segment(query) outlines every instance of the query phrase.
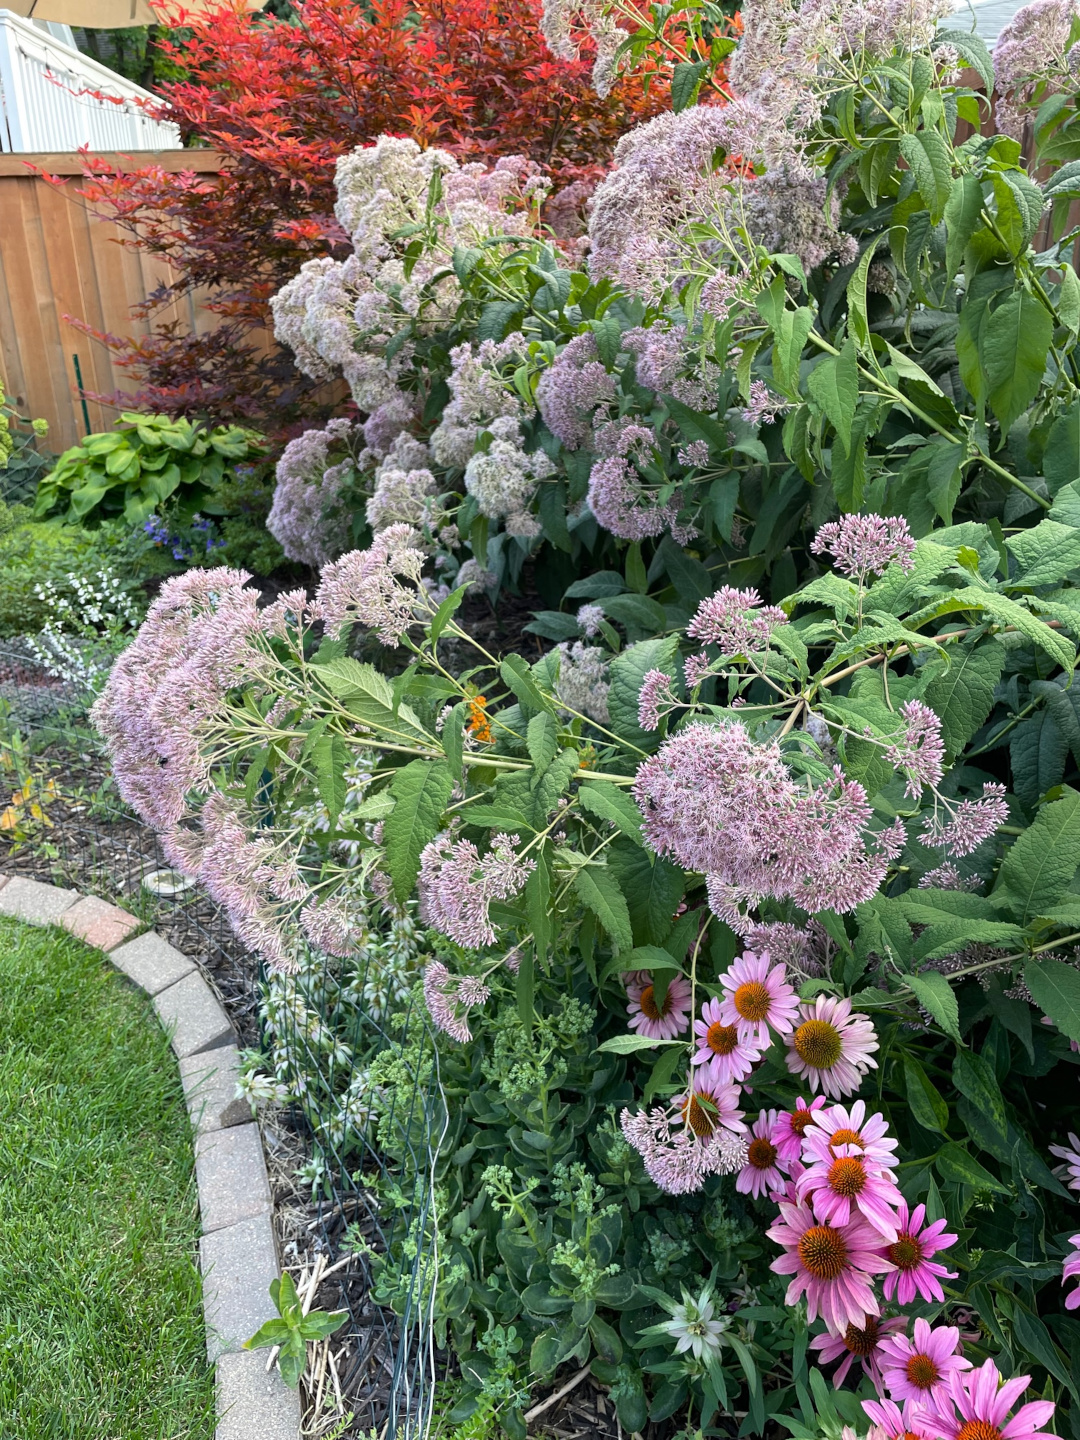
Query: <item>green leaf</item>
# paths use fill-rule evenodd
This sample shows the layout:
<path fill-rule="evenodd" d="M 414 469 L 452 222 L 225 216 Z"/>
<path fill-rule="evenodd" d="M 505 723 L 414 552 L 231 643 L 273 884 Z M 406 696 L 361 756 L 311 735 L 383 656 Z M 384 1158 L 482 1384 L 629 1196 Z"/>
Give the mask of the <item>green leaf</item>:
<path fill-rule="evenodd" d="M 922 1128 L 933 1133 L 946 1134 L 950 1110 L 937 1088 L 932 1083 L 919 1062 L 909 1056 L 904 1056 L 905 1093 L 913 1117 Z"/>
<path fill-rule="evenodd" d="M 1068 745 L 1052 714 L 1041 708 L 1021 723 L 1013 733 L 1010 743 L 1010 754 L 1014 791 L 1027 809 L 1034 809 L 1048 790 L 1062 781 Z"/>
<path fill-rule="evenodd" d="M 957 593 L 965 602 L 970 595 L 976 606 L 986 611 L 996 620 L 1018 630 L 1048 654 L 1064 669 L 1071 670 L 1076 660 L 1076 648 L 1066 638 L 1039 619 L 1025 606 L 1007 596 L 992 590 L 977 590 L 973 587 Z"/>
<path fill-rule="evenodd" d="M 1031 1354 L 1057 1379 L 1068 1388 L 1072 1395 L 1079 1398 L 1075 1376 L 1053 1340 L 1044 1322 L 1019 1304 L 1013 1306 L 1012 1316 L 1014 1336 L 1023 1348 Z"/>
<path fill-rule="evenodd" d="M 965 447 L 946 441 L 934 441 L 925 448 L 928 452 L 928 462 L 926 472 L 927 497 L 939 517 L 948 525 L 952 522 L 953 511 L 961 489 L 963 464 L 966 458 Z"/>
<path fill-rule="evenodd" d="M 608 867 L 588 866 L 575 871 L 574 881 L 579 897 L 584 905 L 595 915 L 607 933 L 615 949 L 621 951 L 633 949 L 634 940 L 627 901 L 615 876 Z"/>
<path fill-rule="evenodd" d="M 687 61 L 678 63 L 673 67 L 670 84 L 671 105 L 674 112 L 678 113 L 695 104 L 702 81 L 708 70 L 707 61 Z"/>
<path fill-rule="evenodd" d="M 850 329 L 860 348 L 865 349 L 869 343 L 869 326 L 866 307 L 867 280 L 870 267 L 880 242 L 886 238 L 886 232 L 880 232 L 865 248 L 847 286 L 847 297 Z M 873 153 L 875 157 L 889 147 L 878 146 Z"/>
<path fill-rule="evenodd" d="M 942 723 L 942 733 L 948 754 L 957 756 L 990 714 L 994 702 L 994 693 L 1006 661 L 1007 651 L 999 641 L 991 639 L 959 646 L 942 656 L 935 655 L 926 664 L 923 671 L 929 678 L 923 697 L 927 705 L 937 713 Z"/>
<path fill-rule="evenodd" d="M 323 734 L 312 748 L 319 794 L 327 810 L 331 827 L 335 825 L 345 803 L 348 788 L 344 772 L 350 758 L 350 750 L 341 736 Z"/>
<path fill-rule="evenodd" d="M 920 194 L 930 214 L 931 223 L 936 224 L 942 217 L 952 190 L 952 157 L 948 146 L 937 132 L 923 130 L 914 134 L 908 133 L 900 137 L 900 151 L 913 174 Z"/>
<path fill-rule="evenodd" d="M 1059 583 L 1080 568 L 1080 530 L 1048 518 L 1041 521 L 1037 526 L 1010 537 L 1005 541 L 1006 547 L 1016 560 L 1021 571 L 1009 584 L 1034 588 Z"/>
<path fill-rule="evenodd" d="M 807 382 L 811 396 L 821 405 L 847 452 L 851 451 L 852 425 L 859 396 L 859 380 L 855 342 L 849 338 L 837 356 L 828 356 L 811 370 Z"/>
<path fill-rule="evenodd" d="M 610 662 L 608 705 L 612 730 L 622 738 L 642 748 L 655 749 L 659 743 L 659 736 L 641 729 L 638 720 L 639 693 L 646 672 L 657 668 L 674 677 L 678 642 L 676 635 L 643 641 L 629 646 Z"/>
<path fill-rule="evenodd" d="M 947 28 L 939 28 L 936 32 L 932 43 L 935 50 L 944 45 L 955 49 L 968 66 L 978 73 L 988 95 L 992 94 L 995 87 L 995 80 L 992 57 L 983 38 L 977 32 Z"/>
<path fill-rule="evenodd" d="M 402 903 L 412 894 L 417 879 L 421 851 L 438 834 L 443 814 L 454 784 L 450 768 L 445 762 L 417 759 L 398 770 L 391 781 L 390 792 L 395 800 L 395 807 L 384 823 L 384 839 L 387 868 L 391 877 L 396 898 Z"/>
<path fill-rule="evenodd" d="M 1048 352 L 1053 335 L 1053 322 L 1039 301 L 1025 291 L 1016 291 L 983 322 L 979 339 L 979 353 L 987 381 L 987 400 L 1006 435 L 1017 418 L 1026 411 L 1036 396 L 1045 370 Z"/>
<path fill-rule="evenodd" d="M 543 696 L 537 687 L 527 662 L 518 654 L 511 654 L 502 660 L 500 667 L 501 678 L 522 705 L 528 709 L 536 712 L 553 709 L 551 705 Z"/>
<path fill-rule="evenodd" d="M 1003 1097 L 994 1070 L 987 1060 L 968 1049 L 957 1051 L 953 1064 L 953 1080 L 961 1094 L 967 1097 L 978 1110 L 982 1118 L 1005 1141 L 1008 1131 L 1008 1121 Z"/>
<path fill-rule="evenodd" d="M 316 1340 L 325 1338 L 339 1330 L 349 1317 L 348 1311 L 328 1312 L 310 1312 L 302 1321 L 299 1327 L 302 1337 L 306 1340 Z"/>
<path fill-rule="evenodd" d="M 250 1350 L 278 1346 L 289 1337 L 290 1328 L 284 1320 L 276 1318 L 264 1323 L 253 1337 L 243 1342 L 243 1349 Z"/>
<path fill-rule="evenodd" d="M 1062 322 L 1070 329 L 1074 336 L 1080 333 L 1080 281 L 1073 267 L 1067 262 L 1061 262 L 1062 278 L 1057 299 L 1057 309 Z"/>
<path fill-rule="evenodd" d="M 648 634 L 665 631 L 668 627 L 666 614 L 662 605 L 645 595 L 630 593 L 607 598 L 601 601 L 606 615 L 629 628 L 635 628 Z"/>
<path fill-rule="evenodd" d="M 528 879 L 525 890 L 525 903 L 529 926 L 533 935 L 536 953 L 542 961 L 546 958 L 554 930 L 553 918 L 550 907 L 550 874 L 546 854 L 542 849 L 537 857 L 535 866 Z"/>
<path fill-rule="evenodd" d="M 858 417 L 852 427 L 851 446 L 849 450 L 838 454 L 835 445 L 832 452 L 831 477 L 833 489 L 837 502 L 843 512 L 848 513 L 858 511 L 863 503 L 866 479 L 866 442 L 867 422 L 865 417 Z"/>
<path fill-rule="evenodd" d="M 927 971 L 920 975 L 907 975 L 905 979 L 917 1000 L 948 1035 L 959 1044 L 963 1044 L 959 1029 L 959 1014 L 956 996 L 946 977 L 935 971 Z"/>
<path fill-rule="evenodd" d="M 557 754 L 557 729 L 555 717 L 545 711 L 535 715 L 529 720 L 527 730 L 527 747 L 530 758 L 538 771 L 545 770 Z"/>
<path fill-rule="evenodd" d="M 522 313 L 522 304 L 514 300 L 494 300 L 484 304 L 477 322 L 474 337 L 478 344 L 485 340 L 500 341 L 514 328 Z"/>
<path fill-rule="evenodd" d="M 638 844 L 642 843 L 641 829 L 642 815 L 636 803 L 628 792 L 607 781 L 591 781 L 581 785 L 578 792 L 578 800 L 583 809 L 603 820 L 612 822 L 620 831 Z"/>
<path fill-rule="evenodd" d="M 1003 860 L 992 895 L 995 905 L 1006 905 L 1015 911 L 1025 924 L 1065 898 L 1080 860 L 1080 793 L 1068 788 L 1062 798 L 1041 807 L 1034 821 L 1014 843 Z"/>
<path fill-rule="evenodd" d="M 438 641 L 446 627 L 460 606 L 469 587 L 465 585 L 457 588 L 439 605 L 430 627 L 430 640 L 433 645 Z"/>
<path fill-rule="evenodd" d="M 685 1046 L 686 1042 L 681 1040 L 656 1039 L 640 1034 L 627 1032 L 612 1037 L 597 1046 L 598 1052 L 625 1055 L 648 1049 L 650 1050 L 658 1046 Z"/>
<path fill-rule="evenodd" d="M 1044 958 L 1027 960 L 1024 971 L 1024 979 L 1037 1007 L 1047 1015 L 1058 1029 L 1072 1040 L 1080 1041 L 1080 971 L 1065 962 Z"/>
<path fill-rule="evenodd" d="M 992 1191 L 1008 1195 L 1008 1188 L 995 1178 L 958 1143 L 950 1142 L 942 1147 L 934 1158 L 934 1163 L 943 1179 L 950 1182 L 967 1185 L 978 1191 Z"/>
<path fill-rule="evenodd" d="M 1053 423 L 1049 432 L 1043 457 L 1043 473 L 1050 495 L 1055 496 L 1072 482 L 1080 480 L 1080 401 L 1074 401 Z"/>

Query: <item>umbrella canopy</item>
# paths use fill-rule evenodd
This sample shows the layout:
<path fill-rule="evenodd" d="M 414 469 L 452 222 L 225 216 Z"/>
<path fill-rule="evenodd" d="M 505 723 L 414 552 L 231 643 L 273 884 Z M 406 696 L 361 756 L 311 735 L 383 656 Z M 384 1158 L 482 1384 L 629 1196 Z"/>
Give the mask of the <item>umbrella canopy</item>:
<path fill-rule="evenodd" d="M 3 0 L 2 8 L 24 17 L 81 27 L 111 29 L 160 23 L 162 17 L 154 12 L 147 0 Z M 197 14 L 219 7 L 221 0 L 182 0 L 174 8 Z M 260 9 L 262 0 L 247 0 L 247 9 Z"/>

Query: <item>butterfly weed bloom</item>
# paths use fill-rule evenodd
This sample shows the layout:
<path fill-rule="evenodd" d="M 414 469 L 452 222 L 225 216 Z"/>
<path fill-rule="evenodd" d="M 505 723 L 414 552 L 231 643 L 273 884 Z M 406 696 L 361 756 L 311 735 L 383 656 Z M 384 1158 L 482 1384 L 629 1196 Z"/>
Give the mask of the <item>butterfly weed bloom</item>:
<path fill-rule="evenodd" d="M 780 1219 L 766 1234 L 785 1251 L 770 1267 L 778 1274 L 792 1276 L 786 1295 L 786 1304 L 793 1305 L 805 1294 L 809 1320 L 822 1319 L 833 1334 L 843 1335 L 849 1325 L 864 1327 L 867 1317 L 880 1314 L 873 1287 L 874 1277 L 892 1270 L 891 1262 L 885 1257 L 881 1235 L 859 1215 L 844 1225 L 833 1226 L 819 1222 L 807 1206 L 780 1201 Z"/>
<path fill-rule="evenodd" d="M 691 1000 L 691 986 L 684 976 L 676 974 L 671 977 L 663 1001 L 657 1002 L 654 986 L 650 976 L 627 982 L 629 1028 L 652 1039 L 673 1039 L 684 1031 L 690 1010 Z"/>
<path fill-rule="evenodd" d="M 491 848 L 482 859 L 473 841 L 454 839 L 452 832 L 447 832 L 427 844 L 421 851 L 418 890 L 420 916 L 424 922 L 465 948 L 479 949 L 495 943 L 495 930 L 489 915 L 490 901 L 511 899 L 524 888 L 535 861 L 517 855 L 518 835 L 497 834 L 492 837 Z"/>
<path fill-rule="evenodd" d="M 744 1165 L 747 1147 L 745 1136 L 720 1123 L 718 1109 L 715 1120 L 709 1112 L 711 1102 L 704 1105 L 699 1101 L 693 1106 L 683 1096 L 667 1107 L 657 1107 L 634 1114 L 627 1108 L 621 1112 L 620 1125 L 626 1139 L 640 1154 L 647 1174 L 662 1192 L 675 1195 L 691 1193 L 700 1190 L 708 1174 L 733 1174 Z M 696 1093 L 705 1095 L 704 1087 L 699 1086 Z M 685 1109 L 689 1113 L 690 1123 L 686 1123 Z M 718 1093 L 710 1088 L 710 1097 Z"/>
<path fill-rule="evenodd" d="M 1023 1405 L 1012 1416 L 1008 1412 L 1030 1385 L 1032 1377 L 1023 1374 L 1004 1381 L 993 1360 L 988 1359 L 979 1367 L 965 1371 L 954 1371 L 949 1378 L 947 1394 L 936 1406 L 933 1422 L 934 1434 L 942 1440 L 1044 1440 L 1053 1440 L 1051 1433 L 1041 1429 L 1054 1415 L 1056 1407 L 1054 1401 L 1036 1400 Z"/>
<path fill-rule="evenodd" d="M 880 1379 L 892 1399 L 899 1402 L 909 1400 L 925 1404 L 928 1409 L 933 1409 L 946 1395 L 951 1373 L 971 1369 L 971 1363 L 960 1354 L 960 1330 L 956 1327 L 946 1326 L 932 1327 L 924 1318 L 915 1318 L 912 1337 L 901 1334 L 889 1335 L 882 1347 L 882 1375 Z"/>
<path fill-rule="evenodd" d="M 753 588 L 743 590 L 725 586 L 702 601 L 686 629 L 687 636 L 708 643 L 716 644 L 726 656 L 766 650 L 776 629 L 789 623 L 787 614 L 777 606 L 762 606 L 760 594 Z"/>
<path fill-rule="evenodd" d="M 800 1022 L 790 1037 L 786 1059 L 789 1071 L 809 1083 L 811 1089 L 837 1099 L 856 1092 L 869 1068 L 878 1068 L 873 1055 L 880 1045 L 872 1022 L 866 1015 L 852 1012 L 850 999 L 819 995 L 811 1002 L 802 1004 Z"/>
<path fill-rule="evenodd" d="M 453 977 L 444 962 L 432 961 L 425 968 L 423 975 L 423 987 L 426 1005 L 432 1021 L 437 1028 L 462 1043 L 470 1042 L 472 1035 L 467 1018 L 467 1010 L 486 1002 L 490 995 L 489 987 L 477 977 Z"/>
<path fill-rule="evenodd" d="M 762 1050 L 753 1038 L 740 1037 L 737 1025 L 724 1022 L 720 1000 L 709 998 L 702 1007 L 701 1018 L 694 1022 L 694 1031 L 698 1046 L 692 1057 L 692 1064 L 701 1068 L 711 1081 L 722 1084 L 741 1081 L 748 1075 L 761 1057 Z"/>
<path fill-rule="evenodd" d="M 885 1343 L 895 1332 L 904 1328 L 906 1322 L 902 1317 L 882 1320 L 875 1315 L 867 1315 L 861 1325 L 848 1324 L 841 1336 L 828 1331 L 812 1339 L 810 1345 L 823 1363 L 830 1364 L 839 1359 L 842 1361 L 833 1375 L 834 1388 L 839 1389 L 844 1382 L 854 1362 L 859 1361 L 863 1371 L 878 1388 L 882 1385 L 882 1363 Z"/>
<path fill-rule="evenodd" d="M 1080 1139 L 1070 1131 L 1068 1136 L 1069 1146 L 1049 1145 L 1049 1152 L 1065 1162 L 1063 1166 L 1055 1167 L 1055 1173 L 1066 1179 L 1067 1187 L 1080 1191 Z"/>
<path fill-rule="evenodd" d="M 747 1149 L 746 1161 L 736 1180 L 736 1191 L 758 1198 L 775 1191 L 784 1184 L 784 1176 L 789 1168 L 787 1162 L 781 1157 L 774 1138 L 776 1119 L 775 1109 L 761 1112 L 751 1128 Z"/>
<path fill-rule="evenodd" d="M 367 551 L 352 551 L 324 567 L 315 599 L 316 610 L 331 638 L 339 638 L 356 622 L 374 629 L 383 645 L 396 649 L 405 633 L 417 620 L 417 607 L 424 605 L 421 578 L 425 557 L 419 546 L 420 536 L 411 526 L 396 523 L 379 534 Z"/>
<path fill-rule="evenodd" d="M 986 782 L 980 799 L 960 801 L 954 808 L 942 800 L 948 819 L 943 819 L 936 813 L 924 821 L 922 839 L 926 846 L 943 849 L 948 856 L 958 858 L 971 854 L 1006 822 L 1009 812 L 1005 785 L 998 782 Z"/>
<path fill-rule="evenodd" d="M 797 784 L 787 769 L 778 743 L 755 744 L 741 722 L 727 721 L 714 726 L 700 721 L 681 730 L 640 766 L 633 788 L 648 843 L 658 853 L 707 876 L 711 905 L 720 918 L 743 923 L 742 904 L 758 904 L 762 898 L 791 899 L 810 913 L 825 908 L 847 911 L 877 892 L 891 859 L 903 843 L 902 825 L 872 836 L 865 832 L 872 811 L 863 788 L 837 771 L 831 788 Z"/>
<path fill-rule="evenodd" d="M 1069 1243 L 1073 1248 L 1071 1253 L 1067 1256 L 1063 1266 L 1062 1279 L 1063 1286 L 1073 1279 L 1080 1280 L 1080 1233 L 1070 1237 Z M 1067 1310 L 1073 1310 L 1080 1307 L 1080 1285 L 1065 1297 L 1065 1305 Z"/>
<path fill-rule="evenodd" d="M 889 1244 L 886 1252 L 893 1268 L 884 1281 L 885 1299 L 895 1299 L 899 1305 L 910 1305 L 918 1293 L 926 1303 L 945 1301 L 939 1278 L 956 1278 L 956 1272 L 950 1272 L 932 1257 L 956 1242 L 958 1235 L 945 1233 L 947 1221 L 943 1219 L 926 1225 L 926 1207 L 921 1204 L 910 1211 L 905 1201 L 897 1209 L 897 1239 Z"/>
<path fill-rule="evenodd" d="M 774 1132 L 774 1139 L 780 1155 L 787 1164 L 801 1160 L 804 1142 L 812 1126 L 816 1124 L 819 1112 L 828 1103 L 825 1096 L 817 1095 L 809 1103 L 799 1096 L 793 1110 L 779 1113 Z"/>
<path fill-rule="evenodd" d="M 770 1029 L 782 1036 L 789 1035 L 794 1027 L 799 1004 L 795 991 L 787 981 L 785 967 L 772 963 L 768 951 L 756 954 L 748 950 L 735 960 L 727 972 L 719 977 L 724 993 L 720 1002 L 720 1016 L 724 1024 L 735 1026 L 741 1040 L 754 1044 L 763 1052 L 771 1042 Z"/>

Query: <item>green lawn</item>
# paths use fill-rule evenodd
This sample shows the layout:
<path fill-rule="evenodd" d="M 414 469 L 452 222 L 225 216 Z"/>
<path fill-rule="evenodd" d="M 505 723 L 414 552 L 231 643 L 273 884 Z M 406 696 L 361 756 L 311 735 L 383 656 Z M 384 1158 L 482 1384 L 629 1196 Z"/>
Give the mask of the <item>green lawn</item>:
<path fill-rule="evenodd" d="M 214 1430 L 212 1373 L 206 1362 L 197 1264 L 198 1217 L 190 1134 L 175 1062 L 148 1002 L 121 979 L 100 953 L 57 930 L 36 930 L 0 920 L 0 1440 L 210 1440 Z"/>

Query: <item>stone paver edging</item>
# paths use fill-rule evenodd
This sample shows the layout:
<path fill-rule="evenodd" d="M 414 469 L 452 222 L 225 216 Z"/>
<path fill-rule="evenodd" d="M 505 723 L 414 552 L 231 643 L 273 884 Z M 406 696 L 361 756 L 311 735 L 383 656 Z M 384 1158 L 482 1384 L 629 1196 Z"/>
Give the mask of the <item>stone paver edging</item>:
<path fill-rule="evenodd" d="M 227 1014 L 195 965 L 152 930 L 128 940 L 141 923 L 132 915 L 100 899 L 28 879 L 0 875 L 0 914 L 31 924 L 58 924 L 107 954 L 114 965 L 149 996 L 176 1054 L 194 1135 L 197 1186 L 203 1233 L 200 1250 L 208 1356 L 215 1366 L 217 1395 L 216 1440 L 298 1440 L 300 1421 L 298 1396 L 284 1385 L 276 1369 L 266 1372 L 266 1352 L 244 1352 L 241 1344 L 275 1313 L 268 1286 L 280 1274 L 272 1221 L 272 1202 L 258 1127 L 245 1101 L 235 1098 L 240 1056 Z"/>

